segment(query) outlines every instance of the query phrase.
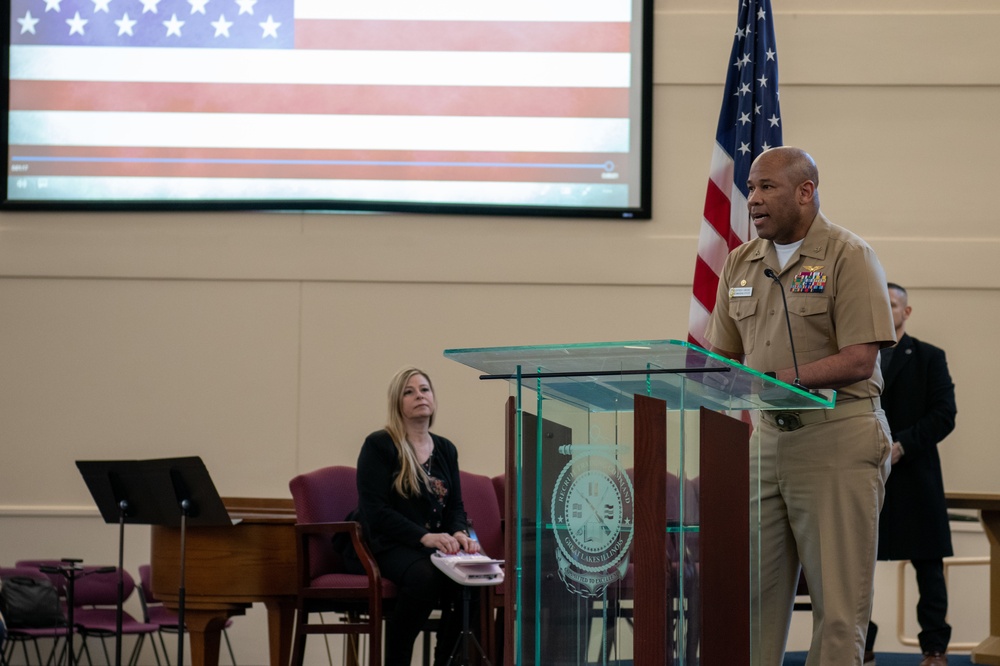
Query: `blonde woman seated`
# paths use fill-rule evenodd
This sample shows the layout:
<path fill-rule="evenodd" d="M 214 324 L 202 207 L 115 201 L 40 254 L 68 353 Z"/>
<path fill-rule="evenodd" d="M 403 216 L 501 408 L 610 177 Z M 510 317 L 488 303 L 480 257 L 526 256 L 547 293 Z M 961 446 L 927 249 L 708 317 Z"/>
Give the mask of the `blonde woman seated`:
<path fill-rule="evenodd" d="M 457 449 L 451 441 L 430 432 L 437 406 L 430 378 L 417 368 L 408 367 L 398 372 L 391 381 L 388 392 L 388 423 L 385 428 L 368 436 L 363 445 L 357 463 L 360 520 L 366 537 L 383 575 L 397 585 L 398 595 L 386 628 L 385 666 L 409 666 L 415 641 L 434 608 L 442 608 L 434 664 L 440 666 L 446 663 L 462 629 L 460 609 L 461 588 L 435 567 L 429 557 L 436 551 L 453 554 L 463 550 L 473 554 L 479 551 L 479 544 L 469 536 L 467 517 L 462 500 Z"/>

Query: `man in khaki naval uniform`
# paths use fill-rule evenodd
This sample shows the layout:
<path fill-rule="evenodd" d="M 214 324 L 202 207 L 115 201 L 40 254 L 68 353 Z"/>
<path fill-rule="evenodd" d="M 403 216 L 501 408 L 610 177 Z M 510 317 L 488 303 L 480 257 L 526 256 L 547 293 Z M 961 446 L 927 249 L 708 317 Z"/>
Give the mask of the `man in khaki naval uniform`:
<path fill-rule="evenodd" d="M 735 249 L 727 258 L 706 336 L 715 352 L 741 361 L 758 372 L 774 372 L 779 380 L 812 388 L 837 389 L 836 409 L 789 413 L 762 412 L 750 445 L 760 453 L 759 481 L 761 558 L 758 625 L 754 627 L 753 652 L 755 665 L 781 666 L 801 563 L 813 604 L 813 635 L 806 666 L 862 666 L 864 643 L 871 606 L 879 513 L 889 470 L 890 434 L 879 400 L 883 380 L 877 362 L 878 350 L 896 342 L 884 272 L 872 249 L 860 237 L 829 222 L 819 211 L 818 171 L 812 158 L 799 148 L 783 147 L 765 151 L 752 164 L 748 179 L 748 210 L 759 237 Z M 796 377 L 780 289 L 785 289 L 799 373 Z M 764 275 L 769 267 L 783 285 Z"/>

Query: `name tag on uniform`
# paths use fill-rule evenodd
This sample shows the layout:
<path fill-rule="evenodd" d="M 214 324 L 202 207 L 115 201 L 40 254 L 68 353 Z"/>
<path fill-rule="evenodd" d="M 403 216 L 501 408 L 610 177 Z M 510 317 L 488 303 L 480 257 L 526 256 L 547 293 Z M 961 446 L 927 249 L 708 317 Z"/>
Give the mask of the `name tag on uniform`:
<path fill-rule="evenodd" d="M 732 298 L 744 297 L 748 297 L 752 295 L 753 287 L 736 287 L 729 290 L 729 297 Z"/>

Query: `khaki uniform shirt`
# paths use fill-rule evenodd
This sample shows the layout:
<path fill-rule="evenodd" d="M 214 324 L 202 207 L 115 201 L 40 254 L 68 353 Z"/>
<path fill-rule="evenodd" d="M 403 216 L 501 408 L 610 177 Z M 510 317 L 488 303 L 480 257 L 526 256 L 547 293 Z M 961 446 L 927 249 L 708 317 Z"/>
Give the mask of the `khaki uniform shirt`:
<path fill-rule="evenodd" d="M 881 348 L 895 344 L 895 334 L 884 272 L 872 248 L 861 237 L 831 223 L 820 212 L 811 225 L 796 257 L 792 257 L 784 269 L 779 269 L 777 255 L 772 242 L 758 238 L 742 245 L 729 253 L 720 279 L 716 303 L 706 330 L 706 338 L 718 349 L 743 356 L 747 367 L 763 372 L 793 367 L 788 328 L 778 284 L 763 274 L 766 267 L 779 275 L 785 292 L 798 366 L 833 355 L 846 346 L 877 341 Z M 880 395 L 883 386 L 881 372 L 876 361 L 871 379 L 838 389 L 838 402 Z"/>

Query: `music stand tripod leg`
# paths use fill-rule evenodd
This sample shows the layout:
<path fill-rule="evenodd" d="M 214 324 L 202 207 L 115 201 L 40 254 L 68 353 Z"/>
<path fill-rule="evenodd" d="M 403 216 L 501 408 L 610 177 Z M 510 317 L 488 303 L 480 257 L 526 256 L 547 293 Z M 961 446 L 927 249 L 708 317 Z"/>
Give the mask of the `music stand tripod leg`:
<path fill-rule="evenodd" d="M 460 662 L 457 662 L 462 666 L 470 666 L 471 662 L 469 649 L 470 645 L 470 641 L 474 644 L 485 666 L 492 666 L 490 661 L 481 645 L 472 630 L 471 632 L 469 619 L 470 613 L 470 601 L 471 595 L 469 586 L 463 585 L 462 599 L 463 607 L 463 628 L 450 655 L 446 666 L 451 666 L 461 647 L 462 656 Z"/>

